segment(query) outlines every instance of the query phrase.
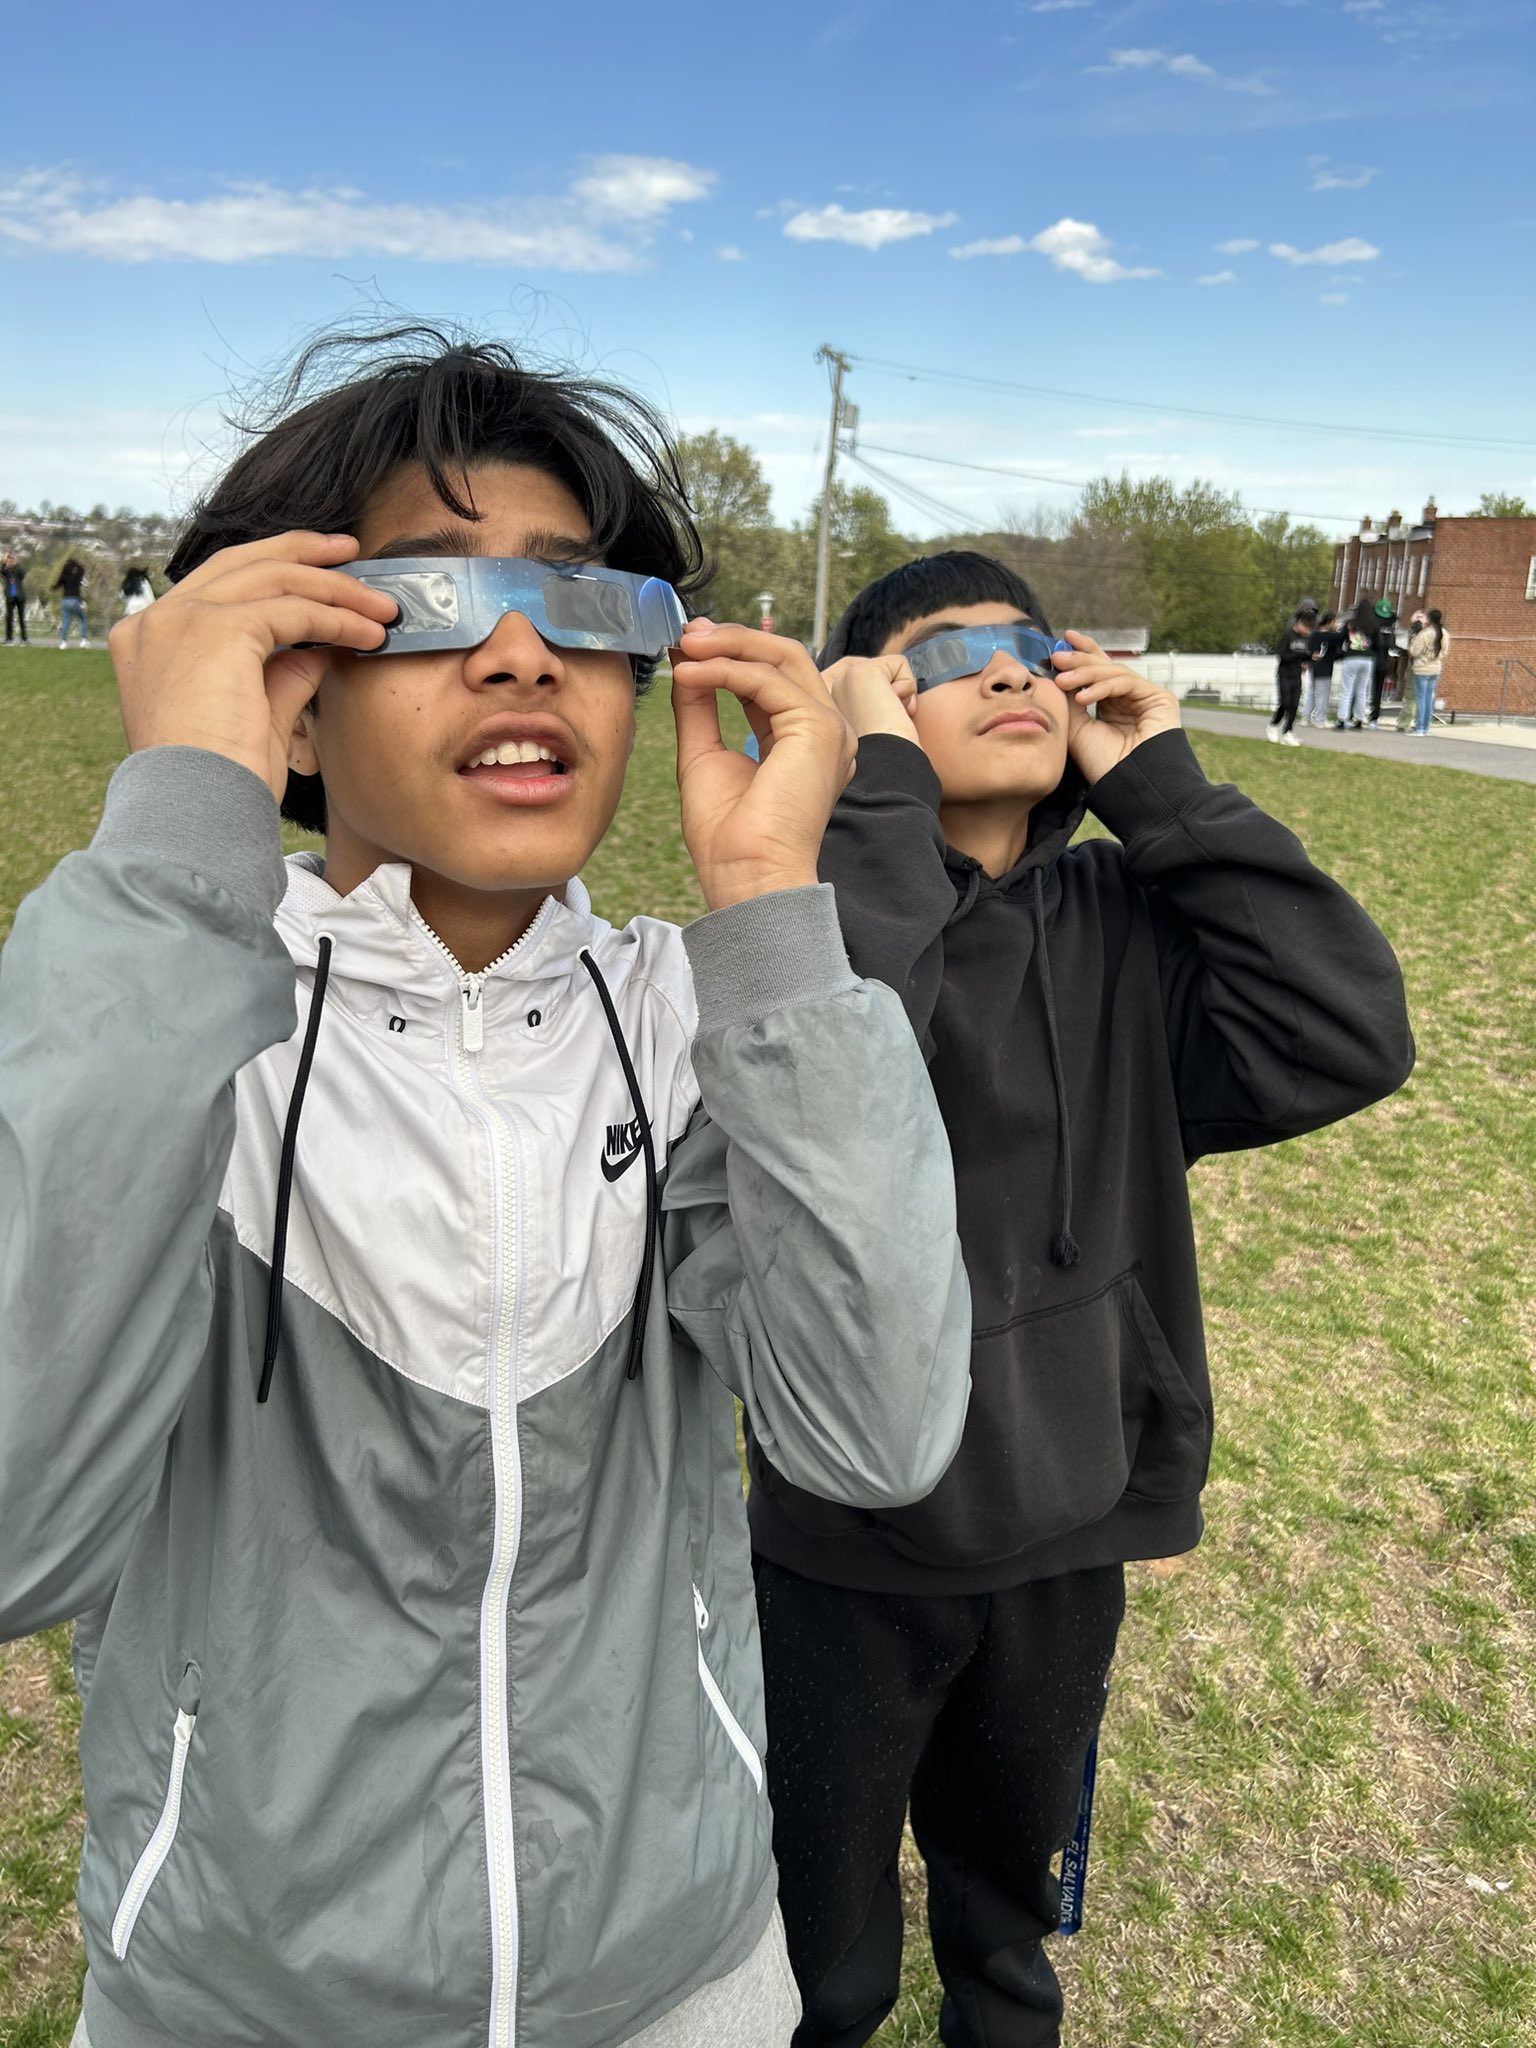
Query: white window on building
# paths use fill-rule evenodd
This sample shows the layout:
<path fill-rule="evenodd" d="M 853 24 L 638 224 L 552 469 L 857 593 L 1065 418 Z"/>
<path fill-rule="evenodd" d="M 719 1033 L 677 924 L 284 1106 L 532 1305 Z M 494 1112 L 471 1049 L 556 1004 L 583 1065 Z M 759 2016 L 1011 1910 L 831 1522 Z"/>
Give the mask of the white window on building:
<path fill-rule="evenodd" d="M 1536 601 L 1536 555 L 1532 556 L 1530 563 L 1525 594 L 1527 601 Z"/>

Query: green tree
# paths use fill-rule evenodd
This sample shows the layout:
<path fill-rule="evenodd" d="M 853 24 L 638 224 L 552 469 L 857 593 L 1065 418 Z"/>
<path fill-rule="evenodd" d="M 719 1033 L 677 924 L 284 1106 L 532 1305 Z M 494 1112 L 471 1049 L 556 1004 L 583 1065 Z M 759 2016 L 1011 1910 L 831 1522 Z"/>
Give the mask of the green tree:
<path fill-rule="evenodd" d="M 887 500 L 872 487 L 839 485 L 834 486 L 830 540 L 828 619 L 833 625 L 854 596 L 868 583 L 924 551 L 919 544 L 895 529 Z M 819 499 L 808 510 L 805 519 L 780 538 L 776 564 L 775 609 L 779 631 L 809 642 L 814 625 L 814 597 L 820 514 Z"/>
<path fill-rule="evenodd" d="M 1070 536 L 1080 544 L 1113 542 L 1132 553 L 1150 600 L 1152 647 L 1193 652 L 1230 650 L 1246 639 L 1265 606 L 1264 589 L 1253 556 L 1253 536 L 1238 498 L 1198 479 L 1181 489 L 1170 479 L 1158 476 L 1134 481 L 1128 473 L 1094 480 L 1083 491 Z"/>
<path fill-rule="evenodd" d="M 1277 513 L 1260 517 L 1251 529 L 1251 557 L 1256 574 L 1256 608 L 1235 645 L 1247 641 L 1271 641 L 1302 598 L 1309 595 L 1325 609 L 1333 575 L 1333 543 L 1315 525 L 1292 525 L 1287 514 Z"/>
<path fill-rule="evenodd" d="M 1520 495 L 1501 492 L 1484 492 L 1477 506 L 1469 516 L 1492 518 L 1525 518 L 1536 517 L 1536 508 L 1531 507 Z"/>
<path fill-rule="evenodd" d="M 703 607 L 717 620 L 755 623 L 759 615 L 758 593 L 773 586 L 771 572 L 777 561 L 778 537 L 772 523 L 769 486 L 754 451 L 731 437 L 712 431 L 681 437 L 678 448 L 682 472 L 713 576 L 702 596 Z"/>

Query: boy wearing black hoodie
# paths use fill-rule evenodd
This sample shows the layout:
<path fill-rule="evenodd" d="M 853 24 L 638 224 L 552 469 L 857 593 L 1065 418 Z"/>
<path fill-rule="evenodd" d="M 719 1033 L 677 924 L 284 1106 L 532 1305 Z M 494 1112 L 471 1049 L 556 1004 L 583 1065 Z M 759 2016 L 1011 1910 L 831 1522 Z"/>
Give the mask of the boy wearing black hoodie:
<path fill-rule="evenodd" d="M 952 552 L 909 563 L 867 588 L 841 620 L 823 657 L 829 685 L 860 738 L 856 773 L 834 813 L 821 856 L 855 969 L 897 990 L 924 1049 L 954 1152 L 961 1236 L 973 1294 L 972 1398 L 960 1453 L 928 1500 L 890 1512 L 835 1507 L 788 1483 L 753 1441 L 751 1519 L 766 1666 L 770 1786 L 789 1946 L 806 2008 L 796 2048 L 859 2048 L 895 2003 L 902 1938 L 897 1854 L 907 1805 L 925 1861 L 946 2048 L 1042 2048 L 1059 2040 L 1061 1993 L 1041 1942 L 1059 1923 L 1054 1856 L 1070 1834 L 1124 1604 L 1123 1563 L 1186 1551 L 1198 1541 L 1212 1421 L 1186 1168 L 1204 1153 L 1276 1142 L 1346 1116 L 1397 1088 L 1414 1058 L 1398 964 L 1384 937 L 1347 893 L 1311 864 L 1297 838 L 1231 787 L 1209 785 L 1179 726 L 1178 702 L 1075 632 L 1059 654 L 1028 586 L 987 556 Z M 1087 808 L 1116 836 L 1069 846 Z"/>

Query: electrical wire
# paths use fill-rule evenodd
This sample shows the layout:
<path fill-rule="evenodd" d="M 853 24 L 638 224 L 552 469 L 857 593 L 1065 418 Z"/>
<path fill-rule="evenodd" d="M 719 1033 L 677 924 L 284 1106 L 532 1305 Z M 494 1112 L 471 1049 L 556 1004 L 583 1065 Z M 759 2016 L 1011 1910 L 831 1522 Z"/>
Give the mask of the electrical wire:
<path fill-rule="evenodd" d="M 848 359 L 868 369 L 898 374 L 910 381 L 928 381 L 1107 405 L 1227 423 L 1271 427 L 1339 436 L 1457 447 L 1526 451 L 1536 448 L 1536 441 L 1490 437 L 1420 433 L 1399 429 L 1230 412 L 1091 393 L 911 365 L 880 358 L 852 355 Z"/>
<path fill-rule="evenodd" d="M 1075 480 L 992 464 L 981 463 L 916 451 L 894 449 L 866 443 L 873 452 L 898 458 L 936 464 L 948 467 L 999 475 L 1019 480 L 1049 484 L 1067 489 L 1082 490 L 1089 487 L 1087 480 Z M 1298 512 L 1291 508 L 1277 508 L 1243 504 L 1242 510 L 1283 517 L 1325 521 L 1331 524 L 1353 526 L 1355 522 L 1338 513 Z"/>

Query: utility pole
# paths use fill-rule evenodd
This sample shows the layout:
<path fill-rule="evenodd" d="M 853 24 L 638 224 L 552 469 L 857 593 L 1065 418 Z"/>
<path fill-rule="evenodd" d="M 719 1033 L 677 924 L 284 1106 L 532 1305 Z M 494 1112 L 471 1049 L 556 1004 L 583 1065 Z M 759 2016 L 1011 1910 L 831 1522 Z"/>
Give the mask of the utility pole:
<path fill-rule="evenodd" d="M 818 652 L 827 640 L 831 522 L 839 432 L 845 424 L 845 409 L 842 395 L 843 381 L 849 367 L 847 356 L 824 344 L 817 352 L 815 360 L 829 364 L 832 372 L 832 399 L 828 450 L 820 515 L 814 607 L 813 646 Z"/>

